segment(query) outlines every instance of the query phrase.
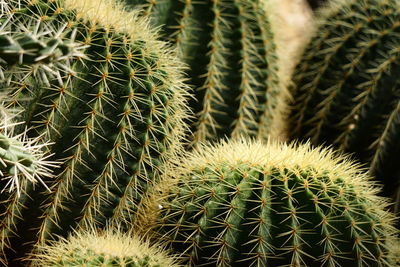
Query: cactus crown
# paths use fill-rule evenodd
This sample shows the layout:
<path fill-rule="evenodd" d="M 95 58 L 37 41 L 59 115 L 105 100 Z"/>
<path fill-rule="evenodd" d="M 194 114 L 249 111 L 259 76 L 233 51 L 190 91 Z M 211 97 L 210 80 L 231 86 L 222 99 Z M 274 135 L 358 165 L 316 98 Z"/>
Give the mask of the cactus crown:
<path fill-rule="evenodd" d="M 398 232 L 393 226 L 394 216 L 385 210 L 388 204 L 386 200 L 376 196 L 378 190 L 363 171 L 347 157 L 322 148 L 312 149 L 310 145 L 281 144 L 270 141 L 266 146 L 260 143 L 240 140 L 209 147 L 202 147 L 186 158 L 180 168 L 170 174 L 178 178 L 177 186 L 170 189 L 160 187 L 160 191 L 169 192 L 163 201 L 155 194 L 149 204 L 155 209 L 160 209 L 155 229 L 156 233 L 192 265 L 215 263 L 219 266 L 230 266 L 238 262 L 244 265 L 273 266 L 343 266 L 356 263 L 358 265 L 378 263 L 383 266 L 390 266 L 393 255 L 392 243 L 395 242 Z"/>
<path fill-rule="evenodd" d="M 32 266 L 105 266 L 114 266 L 127 267 L 131 266 L 144 267 L 177 267 L 178 265 L 173 257 L 169 256 L 159 247 L 150 245 L 148 241 L 142 240 L 138 237 L 124 234 L 118 230 L 107 229 L 98 233 L 93 230 L 86 232 L 76 232 L 67 239 L 62 239 L 45 246 L 41 246 L 32 262 Z"/>

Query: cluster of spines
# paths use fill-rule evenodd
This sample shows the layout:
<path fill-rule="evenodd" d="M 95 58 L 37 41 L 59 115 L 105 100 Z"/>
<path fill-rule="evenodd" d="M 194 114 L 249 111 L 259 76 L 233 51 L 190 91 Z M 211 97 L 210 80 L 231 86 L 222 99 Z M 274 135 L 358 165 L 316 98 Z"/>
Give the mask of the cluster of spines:
<path fill-rule="evenodd" d="M 265 145 L 242 140 L 199 149 L 186 159 L 182 166 L 170 173 L 177 179 L 177 184 L 169 191 L 164 187 L 163 201 L 154 196 L 152 204 L 155 209 L 160 209 L 158 220 L 155 227 L 156 237 L 165 240 L 187 262 L 192 266 L 212 264 L 218 266 L 232 266 L 239 263 L 248 266 L 392 266 L 397 232 L 393 226 L 394 216 L 385 210 L 388 205 L 387 200 L 375 196 L 377 190 L 366 175 L 347 158 L 334 156 L 330 150 L 311 149 L 309 145 L 296 146 L 271 143 Z"/>
<path fill-rule="evenodd" d="M 398 60 L 400 53 L 398 39 L 400 28 L 400 15 L 398 1 L 364 0 L 362 1 L 334 1 L 331 6 L 322 9 L 319 27 L 304 53 L 293 76 L 295 101 L 292 116 L 292 138 L 310 138 L 314 144 L 329 143 L 343 150 L 354 153 L 355 157 L 365 163 L 369 163 L 371 173 L 385 184 L 384 193 L 390 196 L 398 183 L 396 167 L 397 163 L 395 155 L 399 148 L 396 144 L 396 135 L 399 131 L 398 121 L 399 107 L 398 82 L 396 78 L 399 72 Z"/>
<path fill-rule="evenodd" d="M 70 72 L 69 61 L 75 58 L 86 56 L 79 52 L 85 48 L 84 45 L 74 42 L 74 30 L 67 29 L 66 24 L 54 25 L 42 23 L 40 17 L 15 18 L 14 13 L 16 4 L 21 8 L 21 2 L 14 1 L 1 1 L 1 7 L 0 20 L 1 24 L 0 31 L 0 77 L 2 85 L 8 86 L 17 80 L 22 84 L 24 80 L 33 79 L 39 80 L 49 86 L 49 80 L 54 78 L 61 79 L 61 73 Z M 68 34 L 70 38 L 64 38 Z"/>
<path fill-rule="evenodd" d="M 182 121 L 187 117 L 185 100 L 186 90 L 181 74 L 182 68 L 172 50 L 167 49 L 164 43 L 157 41 L 154 32 L 149 29 L 146 21 L 137 17 L 137 12 L 126 13 L 113 0 L 108 2 L 64 0 L 40 1 L 15 1 L 15 5 L 21 4 L 21 8 L 16 8 L 13 17 L 22 20 L 37 19 L 44 25 L 57 26 L 66 24 L 71 33 L 64 38 L 71 38 L 74 32 L 75 41 L 85 46 L 81 53 L 86 55 L 70 61 L 69 71 L 45 85 L 31 78 L 21 81 L 13 80 L 8 89 L 12 92 L 9 104 L 24 107 L 23 117 L 30 134 L 55 143 L 49 147 L 57 159 L 63 160 L 63 166 L 55 172 L 56 178 L 48 181 L 51 192 L 32 192 L 32 188 L 26 189 L 27 193 L 20 201 L 14 201 L 12 205 L 21 213 L 11 224 L 3 224 L 2 228 L 10 229 L 17 235 L 9 242 L 3 243 L 3 247 L 20 248 L 14 252 L 10 252 L 11 258 L 24 256 L 31 248 L 31 244 L 40 244 L 58 234 L 64 236 L 71 227 L 82 226 L 120 223 L 129 224 L 143 193 L 161 171 L 162 164 L 180 149 L 185 125 Z"/>
<path fill-rule="evenodd" d="M 62 239 L 47 245 L 41 246 L 31 262 L 30 266 L 68 266 L 82 266 L 127 267 L 131 266 L 142 267 L 177 267 L 176 259 L 170 256 L 158 246 L 154 245 L 150 246 L 149 242 L 134 235 L 124 234 L 119 230 L 106 229 L 108 230 L 98 232 L 91 230 L 88 232 L 76 232 L 67 239 Z"/>
<path fill-rule="evenodd" d="M 242 135 L 256 136 L 264 138 L 269 134 L 279 135 L 278 129 L 274 129 L 276 113 L 279 91 L 277 83 L 275 46 L 269 24 L 266 17 L 267 11 L 262 1 L 232 0 L 210 1 L 126 1 L 131 6 L 144 6 L 146 15 L 150 16 L 152 23 L 159 26 L 163 25 L 162 30 L 164 38 L 175 44 L 181 56 L 190 67 L 188 74 L 195 89 L 195 98 L 190 104 L 196 116 L 192 126 L 193 133 L 192 140 L 194 144 L 208 140 L 216 139 L 225 136 L 236 138 Z"/>

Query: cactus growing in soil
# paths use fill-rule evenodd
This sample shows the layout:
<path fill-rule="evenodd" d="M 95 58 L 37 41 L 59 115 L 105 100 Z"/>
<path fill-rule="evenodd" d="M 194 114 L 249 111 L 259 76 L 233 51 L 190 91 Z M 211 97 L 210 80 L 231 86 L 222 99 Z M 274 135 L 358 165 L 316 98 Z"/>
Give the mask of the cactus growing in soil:
<path fill-rule="evenodd" d="M 92 230 L 89 232 L 76 232 L 67 239 L 62 239 L 49 245 L 41 246 L 31 263 L 31 266 L 36 266 L 40 267 L 44 266 L 63 267 L 73 266 L 132 267 L 177 267 L 176 259 L 173 258 L 156 246 L 150 246 L 149 242 L 142 240 L 138 237 L 124 234 L 117 230 L 108 229 L 99 233 Z"/>
<path fill-rule="evenodd" d="M 293 76 L 293 81 L 295 85 L 293 89 L 294 99 L 292 115 L 292 138 L 310 139 L 313 144 L 331 144 L 347 152 L 351 152 L 360 161 L 368 164 L 370 171 L 384 186 L 383 195 L 388 196 L 398 195 L 397 205 L 400 204 L 400 163 L 398 155 L 400 151 L 399 125 L 400 107 L 399 59 L 400 43 L 398 38 L 400 31 L 400 10 L 398 1 L 390 0 L 363 0 L 361 1 L 332 1 L 330 6 L 322 10 L 319 26 L 300 60 Z"/>
<path fill-rule="evenodd" d="M 35 245 L 39 245 L 58 236 L 66 236 L 71 229 L 78 226 L 114 224 L 129 224 L 143 193 L 157 178 L 165 161 L 180 150 L 185 125 L 182 121 L 186 118 L 186 87 L 183 82 L 182 67 L 173 50 L 168 48 L 165 43 L 157 40 L 155 32 L 150 29 L 146 20 L 138 17 L 137 12 L 125 12 L 116 1 L 79 0 L 13 0 L 9 2 L 14 32 L 22 31 L 18 25 L 35 25 L 39 21 L 38 27 L 59 29 L 65 27 L 61 39 L 69 39 L 84 46 L 80 51 L 85 57 L 77 56 L 66 61 L 64 70 L 48 79 L 36 79 L 31 75 L 17 75 L 20 69 L 16 65 L 10 70 L 12 74 L 2 85 L 2 90 L 8 92 L 9 97 L 6 106 L 24 109 L 18 119 L 25 122 L 23 126 L 29 129 L 27 135 L 32 138 L 37 137 L 53 144 L 47 147 L 53 155 L 51 159 L 63 161 L 61 167 L 54 171 L 55 178 L 43 180 L 50 192 L 44 186 L 33 189 L 31 184 L 22 189 L 23 194 L 17 200 L 14 194 L 1 196 L 0 211 L 2 250 L 0 258 L 16 265 L 31 252 Z"/>
<path fill-rule="evenodd" d="M 191 138 L 193 144 L 226 136 L 235 138 L 243 135 L 256 136 L 264 139 L 268 134 L 279 136 L 280 130 L 274 123 L 280 119 L 278 112 L 279 98 L 284 92 L 279 90 L 277 74 L 276 51 L 264 1 L 256 0 L 224 0 L 216 1 L 206 0 L 194 1 L 172 0 L 163 1 L 141 0 L 123 0 L 130 6 L 140 6 L 144 8 L 146 14 L 155 26 L 161 26 L 163 39 L 167 40 L 176 45 L 181 57 L 190 67 L 188 74 L 190 78 L 190 83 L 195 89 L 195 97 L 189 104 L 196 116 L 191 126 L 193 134 Z"/>
<path fill-rule="evenodd" d="M 154 228 L 155 236 L 164 240 L 191 265 L 196 266 L 378 266 L 391 266 L 395 254 L 394 247 L 399 231 L 393 227 L 394 215 L 385 210 L 388 205 L 387 199 L 376 196 L 378 190 L 369 179 L 368 175 L 346 157 L 322 148 L 314 149 L 308 144 L 298 146 L 270 142 L 265 144 L 243 140 L 239 140 L 208 147 L 201 147 L 186 158 L 180 166 L 170 172 L 177 180 L 173 188 L 169 182 L 166 188 L 159 188 L 161 194 L 155 194 L 150 198 L 143 218 L 149 219 L 148 215 L 153 211 L 157 217 Z"/>

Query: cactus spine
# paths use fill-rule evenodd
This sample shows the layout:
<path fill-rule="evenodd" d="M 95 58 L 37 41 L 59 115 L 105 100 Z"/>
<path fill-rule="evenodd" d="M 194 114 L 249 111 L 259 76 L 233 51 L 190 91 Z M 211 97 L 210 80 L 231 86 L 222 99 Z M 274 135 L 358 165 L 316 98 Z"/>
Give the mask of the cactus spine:
<path fill-rule="evenodd" d="M 281 93 L 278 88 L 276 53 L 272 35 L 263 1 L 237 0 L 227 0 L 213 1 L 209 0 L 191 1 L 175 0 L 161 1 L 139 0 L 124 0 L 130 6 L 143 6 L 154 25 L 162 26 L 163 37 L 176 45 L 181 56 L 190 68 L 188 72 L 191 84 L 195 89 L 195 99 L 189 104 L 196 116 L 191 128 L 193 133 L 192 140 L 194 144 L 203 141 L 228 136 L 233 138 L 243 135 L 256 136 L 264 139 L 268 134 L 280 135 L 279 130 L 273 128 L 278 97 Z"/>
<path fill-rule="evenodd" d="M 55 179 L 44 180 L 51 193 L 42 188 L 33 192 L 31 186 L 24 187 L 21 199 L 7 198 L 11 206 L 3 208 L 18 210 L 18 214 L 3 213 L 0 217 L 2 222 L 0 228 L 15 234 L 2 243 L 4 257 L 16 264 L 31 251 L 33 246 L 41 244 L 57 235 L 65 236 L 74 227 L 92 225 L 102 226 L 116 223 L 129 224 L 143 193 L 162 170 L 162 164 L 180 150 L 181 140 L 185 127 L 182 122 L 186 117 L 186 87 L 183 83 L 181 66 L 172 50 L 167 48 L 165 43 L 156 40 L 156 35 L 148 26 L 146 20 L 138 17 L 136 12 L 127 13 L 114 1 L 78 0 L 19 0 L 10 2 L 14 5 L 12 18 L 16 25 L 31 20 L 40 23 L 39 27 L 53 26 L 57 28 L 67 25 L 63 39 L 72 39 L 86 48 L 81 51 L 86 57 L 76 57 L 68 61 L 65 71 L 45 82 L 28 75 L 21 80 L 12 79 L 6 82 L 3 88 L 10 92 L 8 107 L 20 106 L 25 110 L 20 118 L 29 129 L 28 136 L 36 136 L 53 143 L 49 148 L 55 159 L 64 161 L 62 165 L 55 173 Z"/>
<path fill-rule="evenodd" d="M 386 199 L 376 196 L 378 189 L 374 187 L 368 176 L 346 157 L 338 155 L 327 149 L 312 149 L 309 144 L 297 146 L 280 144 L 271 142 L 265 145 L 260 143 L 241 140 L 208 147 L 201 147 L 186 158 L 180 167 L 170 173 L 177 179 L 176 186 L 172 188 L 162 201 L 156 194 L 150 202 L 156 208 L 161 207 L 155 229 L 157 234 L 171 244 L 172 248 L 193 266 L 211 265 L 216 266 L 391 266 L 394 255 L 393 245 L 397 238 L 398 231 L 393 226 L 394 215 L 385 210 L 388 205 Z"/>
<path fill-rule="evenodd" d="M 36 266 L 40 267 L 44 266 L 63 267 L 81 266 L 126 267 L 177 267 L 176 260 L 168 255 L 158 247 L 152 246 L 147 242 L 135 236 L 124 234 L 116 230 L 108 230 L 98 233 L 93 230 L 89 232 L 76 232 L 67 239 L 62 239 L 49 245 L 42 246 L 31 263 L 31 266 Z"/>
<path fill-rule="evenodd" d="M 400 44 L 398 36 L 400 29 L 399 1 L 387 0 L 363 0 L 361 1 L 334 1 L 331 6 L 323 10 L 320 26 L 301 58 L 293 77 L 295 87 L 293 91 L 295 100 L 292 116 L 292 128 L 293 138 L 305 139 L 309 138 L 313 144 L 333 144 L 344 151 L 353 153 L 358 160 L 369 165 L 370 171 L 384 186 L 384 196 L 393 196 L 400 183 L 399 174 L 400 172 L 398 154 L 400 150 L 399 128 L 400 101 L 399 66 Z"/>

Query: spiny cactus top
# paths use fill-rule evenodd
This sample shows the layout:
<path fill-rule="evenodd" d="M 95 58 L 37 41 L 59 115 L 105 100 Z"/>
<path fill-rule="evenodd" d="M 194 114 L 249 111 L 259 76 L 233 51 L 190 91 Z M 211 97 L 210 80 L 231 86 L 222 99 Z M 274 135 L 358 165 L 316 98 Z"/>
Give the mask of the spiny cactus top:
<path fill-rule="evenodd" d="M 371 173 L 384 183 L 384 195 L 391 196 L 400 184 L 400 161 L 398 156 L 400 152 L 400 67 L 399 63 L 400 51 L 400 14 L 399 1 L 391 0 L 358 0 L 356 1 L 333 1 L 331 6 L 321 11 L 320 24 L 302 57 L 293 77 L 295 87 L 293 91 L 295 100 L 292 116 L 292 138 L 311 139 L 313 144 L 332 144 L 348 152 L 352 152 L 359 161 L 369 164 Z"/>
<path fill-rule="evenodd" d="M 278 86 L 276 58 L 276 52 L 264 2 L 259 0 L 221 0 L 217 1 L 205 0 L 195 1 L 173 0 L 123 0 L 131 6 L 144 6 L 154 25 L 162 26 L 163 38 L 177 45 L 180 55 L 190 67 L 188 73 L 191 84 L 195 89 L 195 99 L 189 104 L 196 115 L 192 128 L 194 136 L 192 138 L 193 143 L 225 136 L 236 137 L 243 135 L 258 136 L 264 138 L 269 134 L 280 134 L 273 129 L 273 121 L 279 117 L 275 112 L 280 92 Z"/>
<path fill-rule="evenodd" d="M 12 16 L 14 32 L 22 31 L 20 24 L 48 29 L 65 27 L 61 39 L 71 39 L 85 47 L 80 51 L 85 57 L 75 57 L 67 61 L 64 71 L 46 81 L 29 75 L 17 76 L 18 66 L 14 66 L 12 78 L 4 82 L 3 90 L 9 92 L 8 106 L 18 106 L 24 110 L 19 119 L 26 122 L 23 126 L 29 128 L 28 136 L 40 136 L 44 140 L 53 143 L 49 148 L 55 159 L 64 161 L 62 166 L 55 171 L 55 178 L 44 180 L 50 192 L 43 187 L 33 189 L 30 185 L 23 189 L 23 195 L 17 200 L 14 194 L 1 196 L 0 217 L 1 246 L 7 259 L 24 257 L 31 249 L 33 244 L 40 244 L 56 235 L 65 235 L 75 226 L 122 222 L 129 223 L 143 192 L 162 170 L 165 161 L 179 151 L 185 126 L 182 121 L 187 117 L 185 98 L 187 89 L 182 80 L 182 67 L 175 54 L 164 42 L 158 41 L 155 32 L 150 29 L 146 20 L 138 17 L 137 12 L 125 12 L 116 1 L 78 0 L 14 0 L 9 2 L 13 7 Z"/>
<path fill-rule="evenodd" d="M 85 266 L 120 267 L 178 267 L 175 259 L 169 256 L 157 246 L 151 246 L 148 242 L 141 240 L 136 236 L 131 236 L 127 234 L 123 234 L 117 230 L 112 230 L 108 229 L 99 233 L 92 230 L 88 232 L 76 232 L 67 239 L 62 239 L 57 242 L 53 242 L 49 245 L 42 246 L 33 259 L 31 266 L 44 267 L 44 266 L 61 267 Z"/>
<path fill-rule="evenodd" d="M 378 190 L 360 168 L 343 156 L 339 156 L 326 149 L 312 149 L 308 144 L 299 146 L 274 143 L 263 144 L 241 140 L 208 147 L 201 147 L 185 159 L 179 168 L 172 171 L 171 175 L 177 178 L 177 185 L 169 190 L 170 184 L 160 190 L 169 192 L 164 200 L 160 200 L 159 195 L 155 194 L 148 207 L 158 209 L 158 218 L 155 229 L 159 236 L 169 242 L 174 250 L 192 265 L 247 266 L 392 266 L 394 244 L 397 240 L 396 235 L 400 233 L 393 226 L 394 215 L 385 210 L 388 204 L 386 199 L 376 196 Z"/>

